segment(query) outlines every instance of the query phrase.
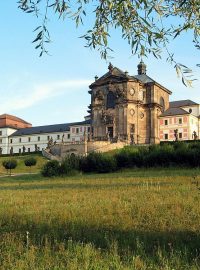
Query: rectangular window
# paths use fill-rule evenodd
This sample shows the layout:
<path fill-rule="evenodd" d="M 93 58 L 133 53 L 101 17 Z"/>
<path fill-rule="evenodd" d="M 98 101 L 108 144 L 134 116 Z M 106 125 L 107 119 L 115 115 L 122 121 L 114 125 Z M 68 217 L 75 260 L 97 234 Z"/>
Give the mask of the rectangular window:
<path fill-rule="evenodd" d="M 182 133 L 179 133 L 179 139 L 182 139 Z"/>
<path fill-rule="evenodd" d="M 60 140 L 60 135 L 57 135 L 57 140 Z"/>
<path fill-rule="evenodd" d="M 38 141 L 40 141 L 40 136 L 38 136 Z"/>
<path fill-rule="evenodd" d="M 19 150 L 19 153 L 21 153 L 21 147 Z"/>
<path fill-rule="evenodd" d="M 2 131 L 0 131 L 0 136 L 2 136 Z"/>
<path fill-rule="evenodd" d="M 2 144 L 2 139 L 0 139 L 0 144 Z"/>
<path fill-rule="evenodd" d="M 182 118 L 179 118 L 179 124 L 182 124 Z"/>
<path fill-rule="evenodd" d="M 20 144 L 22 140 L 20 139 L 22 138 L 19 138 L 19 142 Z"/>
<path fill-rule="evenodd" d="M 31 137 L 28 137 L 28 142 L 32 141 L 31 140 Z"/>
<path fill-rule="evenodd" d="M 47 136 L 47 140 L 49 141 L 50 140 L 50 136 Z"/>
<path fill-rule="evenodd" d="M 76 128 L 76 134 L 80 133 L 79 132 L 79 128 Z"/>
<path fill-rule="evenodd" d="M 69 135 L 68 133 L 67 138 L 70 139 L 70 134 Z"/>
<path fill-rule="evenodd" d="M 13 143 L 13 139 L 10 139 L 10 143 L 12 144 Z"/>
<path fill-rule="evenodd" d="M 30 152 L 30 148 L 28 148 L 28 152 Z"/>
<path fill-rule="evenodd" d="M 89 126 L 87 131 L 90 132 L 90 128 Z"/>
<path fill-rule="evenodd" d="M 168 139 L 168 134 L 164 134 L 165 141 L 166 140 Z"/>
<path fill-rule="evenodd" d="M 168 120 L 165 120 L 165 125 L 168 125 Z"/>

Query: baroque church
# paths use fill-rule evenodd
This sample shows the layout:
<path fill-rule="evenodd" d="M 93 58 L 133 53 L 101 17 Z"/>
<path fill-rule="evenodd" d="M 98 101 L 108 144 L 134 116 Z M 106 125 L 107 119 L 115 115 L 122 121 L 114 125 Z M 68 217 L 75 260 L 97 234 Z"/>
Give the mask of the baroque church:
<path fill-rule="evenodd" d="M 190 140 L 194 140 L 199 139 L 200 129 L 200 105 L 192 100 L 182 100 L 169 102 L 169 97 L 172 93 L 171 91 L 148 76 L 146 73 L 147 68 L 142 60 L 137 67 L 138 70 L 137 75 L 132 76 L 109 63 L 108 72 L 99 78 L 96 76 L 94 81 L 89 87 L 89 93 L 91 96 L 91 103 L 88 107 L 88 111 L 89 115 L 85 117 L 85 121 L 33 127 L 31 124 L 18 117 L 6 114 L 0 115 L 0 154 L 5 154 L 41 151 L 48 155 L 50 150 L 49 145 L 55 149 L 54 153 L 61 156 L 61 152 L 65 155 L 72 150 L 78 153 L 85 154 L 91 151 L 108 151 L 113 149 L 120 148 L 128 144 L 141 145 L 161 143 L 159 141 Z"/>
<path fill-rule="evenodd" d="M 128 72 L 124 72 L 114 66 L 110 63 L 108 67 L 108 72 L 100 78 L 95 77 L 95 82 L 90 85 L 91 103 L 88 111 L 91 115 L 93 138 L 96 140 L 102 140 L 108 137 L 112 138 L 114 140 L 126 140 L 135 144 L 152 144 L 159 143 L 160 141 L 158 122 L 158 118 L 163 112 L 169 108 L 169 96 L 172 92 L 149 77 L 146 73 L 146 66 L 142 60 L 138 66 L 138 74 L 134 76 L 129 75 Z"/>

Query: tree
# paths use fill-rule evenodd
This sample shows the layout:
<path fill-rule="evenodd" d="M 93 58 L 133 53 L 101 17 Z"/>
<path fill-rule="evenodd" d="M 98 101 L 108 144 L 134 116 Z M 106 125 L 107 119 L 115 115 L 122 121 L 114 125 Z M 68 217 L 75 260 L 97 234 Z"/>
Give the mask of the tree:
<path fill-rule="evenodd" d="M 45 177 L 51 177 L 58 176 L 60 173 L 60 165 L 58 161 L 56 160 L 51 160 L 49 161 L 45 164 L 44 165 L 41 171 L 41 174 Z"/>
<path fill-rule="evenodd" d="M 122 38 L 128 42 L 130 46 L 132 54 L 136 54 L 140 57 L 147 56 L 151 54 L 157 58 L 161 58 L 161 54 L 163 50 L 167 52 L 167 60 L 171 62 L 176 69 L 178 75 L 181 75 L 184 85 L 191 85 L 193 79 L 191 79 L 191 70 L 185 66 L 176 62 L 173 52 L 170 52 L 168 46 L 171 41 L 184 33 L 188 31 L 192 33 L 192 40 L 195 47 L 200 50 L 200 15 L 199 11 L 200 7 L 200 0 L 179 0 L 175 1 L 167 0 L 163 1 L 157 0 L 101 0 L 97 1 L 87 0 L 79 0 L 75 1 L 69 0 L 18 0 L 18 7 L 23 11 L 27 13 L 33 13 L 40 19 L 42 15 L 42 22 L 35 30 L 36 36 L 32 43 L 36 44 L 35 48 L 40 50 L 40 57 L 43 53 L 47 53 L 46 44 L 50 42 L 50 36 L 47 25 L 52 10 L 59 18 L 66 19 L 66 18 L 74 20 L 77 27 L 84 23 L 86 17 L 94 18 L 91 28 L 82 36 L 86 41 L 86 46 L 100 51 L 101 57 L 106 59 L 111 49 L 109 46 L 109 41 L 111 29 L 121 29 Z"/>
<path fill-rule="evenodd" d="M 2 164 L 3 166 L 7 171 L 7 174 L 9 170 L 10 172 L 10 176 L 11 174 L 11 170 L 16 168 L 17 166 L 17 161 L 15 160 L 5 160 L 5 162 L 4 160 Z"/>
<path fill-rule="evenodd" d="M 31 171 L 31 167 L 36 165 L 37 161 L 34 157 L 31 157 L 24 160 L 24 162 L 25 166 L 30 167 L 30 173 Z"/>

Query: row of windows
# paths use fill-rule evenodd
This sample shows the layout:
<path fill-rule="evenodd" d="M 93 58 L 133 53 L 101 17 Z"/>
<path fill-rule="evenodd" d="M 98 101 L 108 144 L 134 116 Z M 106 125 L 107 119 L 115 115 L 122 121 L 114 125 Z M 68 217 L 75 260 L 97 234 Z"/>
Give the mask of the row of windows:
<path fill-rule="evenodd" d="M 49 141 L 51 137 L 51 136 L 48 135 L 47 137 L 47 141 Z M 60 140 L 61 139 L 60 135 L 57 135 L 57 140 Z M 41 137 L 39 135 L 37 138 L 37 141 L 40 141 Z M 67 134 L 67 139 L 70 139 L 70 134 Z M 31 137 L 28 137 L 28 142 L 31 142 Z M 22 141 L 22 138 L 19 138 L 19 143 L 23 142 Z M 13 143 L 13 139 L 10 139 L 10 143 L 12 144 Z M 1 139 L 0 142 L 1 144 Z"/>
<path fill-rule="evenodd" d="M 164 139 L 167 140 L 168 140 L 169 137 L 168 134 L 164 134 Z M 182 133 L 178 133 L 178 138 L 181 139 L 183 138 Z"/>
<path fill-rule="evenodd" d="M 23 151 L 23 149 L 19 148 L 19 151 L 17 152 L 22 153 Z M 27 148 L 27 152 L 29 153 L 30 152 L 30 148 Z M 37 150 L 40 151 L 40 147 L 38 147 Z M 26 151 L 25 150 L 25 152 L 26 152 Z"/>
<path fill-rule="evenodd" d="M 75 128 L 72 128 L 72 133 L 76 133 L 77 134 L 83 132 L 83 131 L 82 127 L 78 128 L 79 127 Z M 90 127 L 88 127 L 86 128 L 85 126 L 84 131 L 87 131 L 89 134 L 90 130 Z"/>
<path fill-rule="evenodd" d="M 182 124 L 183 123 L 183 119 L 182 118 L 178 118 L 178 124 Z M 169 123 L 168 119 L 164 120 L 164 125 L 168 125 Z"/>

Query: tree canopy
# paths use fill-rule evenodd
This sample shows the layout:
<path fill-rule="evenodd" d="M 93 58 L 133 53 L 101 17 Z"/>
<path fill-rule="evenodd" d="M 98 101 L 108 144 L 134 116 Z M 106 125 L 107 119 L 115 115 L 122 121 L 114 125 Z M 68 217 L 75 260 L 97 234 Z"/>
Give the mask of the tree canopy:
<path fill-rule="evenodd" d="M 60 18 L 67 20 L 68 19 L 74 20 L 77 28 L 84 23 L 88 16 L 94 18 L 92 22 L 92 26 L 82 37 L 86 42 L 86 46 L 95 49 L 99 50 L 101 57 L 106 59 L 112 49 L 109 41 L 111 29 L 120 29 L 122 38 L 129 43 L 132 54 L 142 57 L 152 55 L 157 58 L 161 58 L 162 52 L 167 52 L 167 60 L 173 64 L 176 69 L 178 75 L 181 75 L 184 85 L 191 85 L 192 81 L 191 70 L 182 64 L 177 62 L 173 53 L 169 49 L 169 45 L 172 40 L 189 31 L 191 32 L 192 42 L 198 51 L 200 48 L 200 0 L 178 0 L 174 1 L 168 0 L 93 0 L 79 0 L 75 1 L 69 0 L 18 0 L 18 6 L 24 13 L 33 13 L 39 18 L 41 18 L 41 24 L 35 29 L 36 35 L 33 41 L 35 48 L 40 50 L 40 57 L 44 53 L 48 53 L 46 46 L 50 41 L 50 34 L 48 30 L 48 19 L 52 11 Z"/>

